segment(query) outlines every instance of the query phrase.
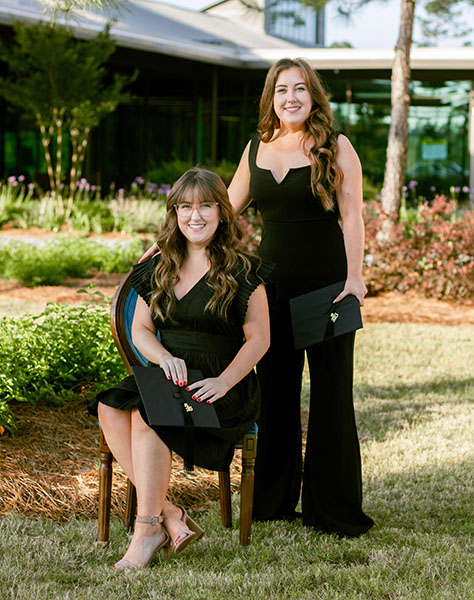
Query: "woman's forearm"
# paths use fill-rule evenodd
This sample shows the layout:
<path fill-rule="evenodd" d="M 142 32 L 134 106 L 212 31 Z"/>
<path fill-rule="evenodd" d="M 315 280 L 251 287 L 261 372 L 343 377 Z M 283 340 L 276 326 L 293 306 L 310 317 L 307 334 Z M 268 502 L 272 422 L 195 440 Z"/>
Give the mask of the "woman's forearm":
<path fill-rule="evenodd" d="M 355 213 L 346 217 L 343 222 L 343 233 L 347 262 L 347 279 L 362 278 L 362 271 L 364 248 L 364 225 L 361 213 Z"/>
<path fill-rule="evenodd" d="M 220 377 L 223 379 L 230 389 L 246 376 L 263 356 L 268 349 L 269 345 L 269 339 L 261 338 L 257 340 L 255 336 L 245 342 L 233 360 L 221 374 Z"/>
<path fill-rule="evenodd" d="M 155 332 L 143 326 L 132 328 L 132 337 L 133 343 L 140 352 L 151 362 L 159 365 L 164 356 L 170 356 L 170 354 L 164 347 L 158 339 Z"/>

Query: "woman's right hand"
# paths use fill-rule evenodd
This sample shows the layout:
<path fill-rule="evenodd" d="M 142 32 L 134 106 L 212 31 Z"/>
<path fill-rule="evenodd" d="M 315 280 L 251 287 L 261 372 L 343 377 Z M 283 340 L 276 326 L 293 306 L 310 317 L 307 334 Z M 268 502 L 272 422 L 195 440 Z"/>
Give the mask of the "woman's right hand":
<path fill-rule="evenodd" d="M 172 356 L 171 354 L 167 353 L 160 358 L 159 365 L 163 370 L 167 378 L 172 381 L 177 385 L 181 387 L 187 384 L 187 370 L 185 360 Z"/>
<path fill-rule="evenodd" d="M 139 260 L 138 263 L 140 263 L 155 255 L 159 250 L 159 247 L 156 241 L 143 255 Z"/>

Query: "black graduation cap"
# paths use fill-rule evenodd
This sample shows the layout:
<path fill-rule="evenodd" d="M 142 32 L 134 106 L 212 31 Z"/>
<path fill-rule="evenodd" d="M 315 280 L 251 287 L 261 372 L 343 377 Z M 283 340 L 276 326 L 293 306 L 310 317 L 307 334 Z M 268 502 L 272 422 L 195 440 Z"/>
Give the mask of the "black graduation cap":
<path fill-rule="evenodd" d="M 347 295 L 339 302 L 335 304 L 334 300 L 344 288 L 344 281 L 301 295 L 290 300 L 290 306 L 295 350 L 301 349 L 330 338 L 362 328 L 362 321 L 359 301 L 355 295 Z"/>
<path fill-rule="evenodd" d="M 184 387 L 179 387 L 167 378 L 163 370 L 157 367 L 132 366 L 133 373 L 149 422 L 151 426 L 187 426 L 214 428 L 220 428 L 220 423 L 213 405 L 191 399 L 194 391 L 187 392 Z M 204 379 L 200 370 L 187 370 L 188 384 Z"/>

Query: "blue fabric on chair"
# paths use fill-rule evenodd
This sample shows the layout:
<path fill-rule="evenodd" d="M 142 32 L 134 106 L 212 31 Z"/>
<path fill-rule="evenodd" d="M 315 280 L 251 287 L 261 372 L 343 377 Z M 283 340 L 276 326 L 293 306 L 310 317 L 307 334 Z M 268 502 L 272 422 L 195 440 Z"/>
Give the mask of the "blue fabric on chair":
<path fill-rule="evenodd" d="M 141 364 L 145 366 L 149 363 L 147 360 L 135 346 L 132 340 L 132 323 L 135 311 L 136 304 L 138 295 L 134 288 L 131 289 L 126 299 L 123 315 L 125 328 L 128 342 Z"/>
<path fill-rule="evenodd" d="M 258 435 L 258 427 L 257 423 L 254 423 L 250 429 L 247 432 L 248 435 Z"/>

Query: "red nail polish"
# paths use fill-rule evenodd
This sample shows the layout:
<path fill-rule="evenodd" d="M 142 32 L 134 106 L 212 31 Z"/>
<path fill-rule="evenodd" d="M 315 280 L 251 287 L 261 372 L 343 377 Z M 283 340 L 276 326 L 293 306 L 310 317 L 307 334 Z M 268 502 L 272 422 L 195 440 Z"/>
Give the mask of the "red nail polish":
<path fill-rule="evenodd" d="M 207 400 L 206 403 L 209 404 L 211 403 L 210 400 Z"/>
<path fill-rule="evenodd" d="M 185 391 L 189 391 L 189 387 L 187 387 L 186 386 Z"/>
<path fill-rule="evenodd" d="M 202 402 L 202 399 L 200 398 L 197 399 L 198 402 Z"/>
<path fill-rule="evenodd" d="M 179 382 L 176 380 L 175 383 L 177 386 Z"/>
<path fill-rule="evenodd" d="M 167 376 L 168 380 L 171 380 L 171 376 L 167 375 L 169 376 Z"/>
<path fill-rule="evenodd" d="M 187 383 L 186 379 L 184 382 L 184 385 L 188 384 Z"/>
<path fill-rule="evenodd" d="M 197 398 L 193 395 L 192 398 L 194 400 Z"/>

